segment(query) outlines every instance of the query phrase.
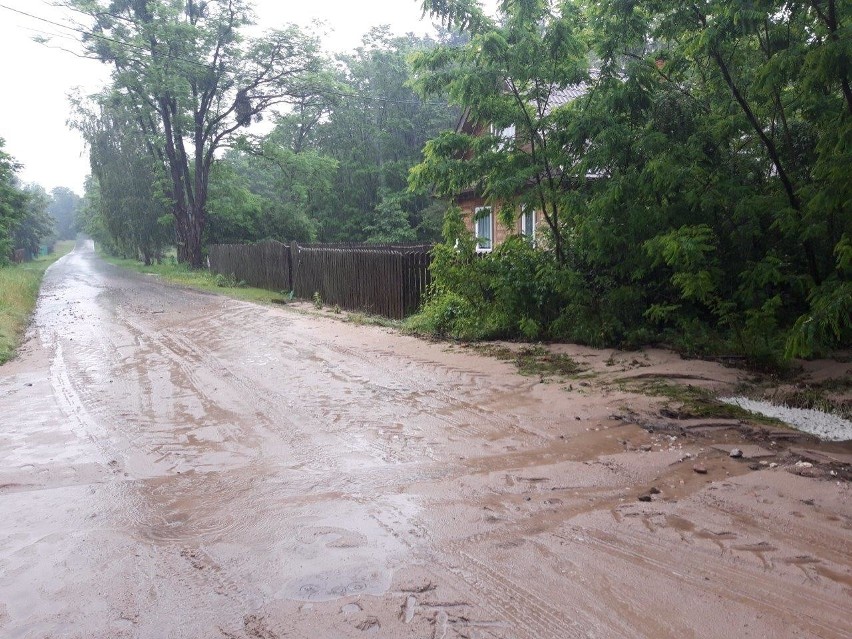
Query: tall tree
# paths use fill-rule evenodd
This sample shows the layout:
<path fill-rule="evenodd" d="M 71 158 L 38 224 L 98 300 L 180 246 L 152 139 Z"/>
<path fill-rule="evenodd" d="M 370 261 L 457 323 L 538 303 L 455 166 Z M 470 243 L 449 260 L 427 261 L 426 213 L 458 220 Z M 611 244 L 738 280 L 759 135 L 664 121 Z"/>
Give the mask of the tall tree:
<path fill-rule="evenodd" d="M 15 247 L 24 249 L 29 259 L 38 256 L 42 243 L 54 239 L 54 220 L 50 217 L 48 210 L 51 200 L 49 195 L 44 188 L 36 184 L 27 184 L 22 190 L 25 197 L 24 214 L 15 226 L 13 238 Z"/>
<path fill-rule="evenodd" d="M 0 137 L 0 266 L 8 264 L 11 253 L 14 246 L 13 233 L 19 222 L 24 215 L 26 198 L 17 185 L 16 172 L 20 169 L 20 165 L 9 154 L 4 151 L 5 140 Z"/>
<path fill-rule="evenodd" d="M 293 100 L 310 91 L 311 74 L 319 68 L 318 42 L 293 26 L 271 31 L 259 40 L 244 39 L 240 31 L 252 22 L 250 8 L 245 0 L 141 0 L 69 0 L 64 4 L 90 17 L 82 26 L 89 34 L 82 41 L 88 53 L 113 67 L 111 91 L 126 98 L 134 108 L 135 124 L 144 135 L 147 151 L 158 161 L 168 181 L 165 190 L 172 207 L 178 242 L 179 258 L 195 267 L 202 266 L 202 243 L 207 222 L 207 205 L 211 172 L 218 150 L 232 142 L 236 134 L 271 108 Z"/>
<path fill-rule="evenodd" d="M 453 126 L 458 116 L 458 109 L 450 106 L 442 94 L 425 101 L 408 85 L 412 75 L 409 58 L 414 52 L 432 49 L 438 44 L 433 38 L 393 35 L 386 26 L 372 28 L 353 52 L 338 55 L 340 74 L 336 82 L 327 88 L 325 102 L 308 112 L 301 111 L 282 121 L 271 140 L 297 153 L 311 150 L 335 161 L 334 189 L 312 199 L 310 212 L 316 223 L 318 238 L 323 241 L 343 241 L 431 239 L 439 223 L 428 219 L 433 203 L 429 189 L 412 194 L 407 189 L 407 172 L 419 159 L 423 145 L 442 130 Z"/>
<path fill-rule="evenodd" d="M 48 208 L 49 215 L 55 220 L 56 232 L 59 239 L 73 239 L 76 231 L 75 223 L 78 209 L 81 202 L 81 197 L 66 187 L 56 187 L 50 191 L 51 198 L 51 202 Z"/>
<path fill-rule="evenodd" d="M 113 251 L 126 257 L 141 258 L 146 265 L 159 258 L 164 247 L 173 236 L 174 221 L 170 218 L 168 203 L 163 190 L 164 176 L 159 172 L 156 160 L 145 152 L 145 136 L 135 126 L 134 107 L 125 100 L 108 92 L 94 98 L 92 106 L 75 99 L 76 109 L 72 124 L 82 133 L 90 148 L 90 163 L 93 177 L 97 184 L 97 197 L 90 199 L 89 206 L 98 205 L 90 211 L 97 219 L 97 228 L 103 233 L 99 239 Z M 87 183 L 87 192 L 93 187 L 93 183 Z M 88 225 L 95 224 L 91 218 Z"/>

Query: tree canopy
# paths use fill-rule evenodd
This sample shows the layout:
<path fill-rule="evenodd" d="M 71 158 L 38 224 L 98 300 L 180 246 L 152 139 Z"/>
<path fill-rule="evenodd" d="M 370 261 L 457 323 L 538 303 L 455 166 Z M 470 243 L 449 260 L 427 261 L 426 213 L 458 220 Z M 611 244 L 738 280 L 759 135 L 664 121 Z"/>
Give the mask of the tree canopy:
<path fill-rule="evenodd" d="M 462 49 L 440 48 L 419 57 L 417 84 L 424 95 L 445 91 L 475 119 L 501 128 L 513 124 L 518 134 L 509 146 L 492 136 L 446 133 L 427 144 L 424 160 L 412 173 L 415 186 L 431 182 L 447 195 L 473 184 L 510 218 L 526 203 L 545 211 L 552 251 L 540 252 L 531 279 L 549 278 L 540 302 L 521 305 L 513 315 L 503 303 L 493 333 L 511 333 L 533 325 L 535 333 L 602 344 L 658 339 L 667 335 L 690 350 L 730 347 L 758 358 L 765 354 L 805 355 L 850 343 L 852 305 L 850 246 L 852 239 L 852 96 L 849 85 L 852 11 L 848 3 L 814 0 L 805 2 L 712 0 L 697 5 L 672 1 L 602 2 L 522 0 L 500 2 L 500 19 L 491 20 L 470 0 L 425 0 L 424 11 L 469 31 L 471 43 Z M 553 90 L 582 85 L 582 96 L 559 106 L 542 108 Z M 472 314 L 483 316 L 495 294 L 463 293 Z"/>
<path fill-rule="evenodd" d="M 120 102 L 129 115 L 127 121 L 164 178 L 162 188 L 174 219 L 180 259 L 196 267 L 202 264 L 202 243 L 207 222 L 210 176 L 218 150 L 232 143 L 239 132 L 275 106 L 296 100 L 309 90 L 321 64 L 317 40 L 292 25 L 272 31 L 257 39 L 244 38 L 243 29 L 251 23 L 250 5 L 242 0 L 211 0 L 206 2 L 165 0 L 129 1 L 68 0 L 65 4 L 89 18 L 81 27 L 86 34 L 82 42 L 88 54 L 113 67 L 111 86 L 101 98 L 101 104 Z"/>
<path fill-rule="evenodd" d="M 14 250 L 23 249 L 28 259 L 38 255 L 41 243 L 54 237 L 54 222 L 47 212 L 52 200 L 41 186 L 33 184 L 21 186 L 16 174 L 21 167 L 4 149 L 5 143 L 4 139 L 0 137 L 0 266 L 7 265 Z"/>

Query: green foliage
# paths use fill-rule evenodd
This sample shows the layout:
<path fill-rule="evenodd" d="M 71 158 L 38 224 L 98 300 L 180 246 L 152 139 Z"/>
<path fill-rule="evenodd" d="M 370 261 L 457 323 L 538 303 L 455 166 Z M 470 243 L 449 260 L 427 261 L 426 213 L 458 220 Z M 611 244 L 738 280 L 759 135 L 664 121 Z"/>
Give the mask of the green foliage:
<path fill-rule="evenodd" d="M 312 152 L 330 164 L 321 175 L 327 181 L 324 189 L 308 188 L 309 197 L 301 205 L 312 221 L 317 240 L 324 242 L 362 242 L 433 241 L 439 238 L 440 209 L 436 209 L 429 188 L 408 192 L 407 174 L 410 168 L 419 161 L 424 144 L 441 131 L 454 126 L 459 111 L 447 105 L 442 96 L 423 101 L 410 86 L 411 71 L 408 59 L 414 52 L 433 49 L 437 42 L 427 37 L 393 36 L 385 26 L 369 30 L 355 51 L 337 56 L 337 72 L 317 88 L 318 101 L 282 119 L 267 142 L 301 155 Z"/>
<path fill-rule="evenodd" d="M 121 256 L 138 258 L 147 265 L 161 259 L 165 247 L 174 238 L 174 222 L 166 193 L 167 185 L 160 177 L 158 164 L 144 151 L 145 145 L 144 136 L 134 128 L 134 108 L 122 100 L 115 99 L 110 93 L 105 93 L 90 107 L 77 100 L 75 125 L 89 144 L 92 175 L 85 185 L 86 193 L 81 209 L 81 228 L 103 244 L 113 253 Z"/>
<path fill-rule="evenodd" d="M 242 288 L 247 285 L 244 281 L 237 279 L 235 275 L 231 273 L 232 274 L 215 274 L 215 283 L 217 287 L 224 288 Z"/>
<path fill-rule="evenodd" d="M 11 156 L 4 151 L 5 141 L 0 137 L 0 266 L 8 264 L 11 252 L 15 248 L 13 235 L 15 230 L 25 214 L 26 196 L 18 187 L 15 173 L 19 170 L 20 166 Z"/>
<path fill-rule="evenodd" d="M 48 208 L 49 215 L 54 219 L 57 238 L 63 240 L 69 240 L 74 238 L 76 234 L 76 222 L 77 214 L 82 202 L 82 198 L 71 190 L 65 187 L 57 187 L 51 190 L 51 202 Z"/>
<path fill-rule="evenodd" d="M 732 0 L 711 0 L 699 6 L 671 1 L 546 3 L 526 0 L 502 3 L 498 22 L 477 19 L 479 9 L 469 2 L 424 2 L 424 9 L 451 24 L 467 25 L 470 44 L 425 52 L 415 57 L 416 86 L 425 95 L 445 92 L 468 112 L 469 129 L 440 135 L 426 145 L 423 162 L 411 171 L 410 185 L 450 196 L 474 188 L 509 221 L 526 205 L 545 215 L 544 256 L 527 257 L 513 242 L 483 258 L 474 258 L 467 239 L 436 248 L 434 296 L 423 312 L 453 309 L 464 333 L 571 339 L 596 345 L 667 341 L 690 353 L 736 352 L 761 365 L 776 364 L 780 356 L 808 356 L 849 347 L 852 330 L 852 269 L 852 92 L 850 80 L 852 9 L 848 3 L 765 2 L 747 6 Z M 547 102 L 552 91 L 583 82 L 582 97 L 554 107 Z M 488 134 L 515 125 L 514 140 Z"/>
<path fill-rule="evenodd" d="M 54 220 L 48 215 L 48 208 L 52 199 L 40 185 L 27 185 L 22 190 L 24 197 L 24 206 L 23 215 L 14 227 L 13 240 L 15 248 L 25 249 L 27 256 L 27 260 L 39 256 L 41 244 L 48 241 L 52 244 L 54 237 Z"/>
<path fill-rule="evenodd" d="M 179 259 L 199 268 L 203 262 L 202 246 L 207 224 L 210 174 L 220 149 L 235 144 L 242 130 L 277 105 L 299 102 L 323 67 L 318 40 L 290 24 L 255 39 L 244 38 L 243 30 L 251 24 L 251 5 L 245 0 L 212 0 L 201 3 L 160 0 L 111 3 L 107 12 L 100 3 L 83 0 L 67 0 L 66 4 L 87 18 L 78 31 L 98 35 L 82 39 L 87 54 L 112 67 L 111 87 L 97 101 L 99 107 L 111 108 L 119 102 L 128 115 L 120 121 L 124 139 L 138 139 L 138 152 L 149 160 L 149 169 L 156 173 L 157 190 L 163 195 L 173 217 Z M 125 237 L 110 228 L 110 235 L 119 244 Z M 157 208 L 152 198 L 147 212 Z"/>
<path fill-rule="evenodd" d="M 852 268 L 852 243 L 845 234 L 835 249 L 837 261 L 837 273 L 809 293 L 809 311 L 797 319 L 786 345 L 788 357 L 805 357 L 822 354 L 832 348 L 845 347 L 852 343 Z"/>

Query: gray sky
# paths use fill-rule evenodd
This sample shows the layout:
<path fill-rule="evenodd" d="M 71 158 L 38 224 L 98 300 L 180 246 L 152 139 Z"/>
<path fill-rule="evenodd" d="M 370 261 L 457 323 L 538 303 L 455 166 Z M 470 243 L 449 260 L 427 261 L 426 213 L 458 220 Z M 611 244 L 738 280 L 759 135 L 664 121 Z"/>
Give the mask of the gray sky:
<path fill-rule="evenodd" d="M 75 87 L 81 87 L 84 93 L 91 93 L 108 78 L 108 70 L 98 62 L 76 57 L 70 53 L 35 43 L 32 38 L 46 33 L 55 35 L 52 45 L 73 48 L 72 33 L 60 27 L 18 14 L 0 6 L 0 57 L 4 62 L 0 70 L 0 85 L 4 89 L 0 101 L 0 136 L 6 140 L 5 150 L 25 166 L 19 175 L 24 182 L 37 182 L 49 190 L 57 186 L 66 186 L 81 194 L 84 177 L 89 172 L 88 157 L 80 136 L 66 127 L 69 111 L 66 95 Z M 375 0 L 371 2 L 353 2 L 349 0 L 312 0 L 296 2 L 288 0 L 254 0 L 258 22 L 262 28 L 274 28 L 291 21 L 306 26 L 316 19 L 325 21 L 330 32 L 326 48 L 332 51 L 348 50 L 358 45 L 362 36 L 372 25 L 389 24 L 394 32 L 424 34 L 432 31 L 429 20 L 421 20 L 420 0 Z M 69 14 L 43 0 L 0 0 L 0 4 L 62 24 L 69 25 Z"/>

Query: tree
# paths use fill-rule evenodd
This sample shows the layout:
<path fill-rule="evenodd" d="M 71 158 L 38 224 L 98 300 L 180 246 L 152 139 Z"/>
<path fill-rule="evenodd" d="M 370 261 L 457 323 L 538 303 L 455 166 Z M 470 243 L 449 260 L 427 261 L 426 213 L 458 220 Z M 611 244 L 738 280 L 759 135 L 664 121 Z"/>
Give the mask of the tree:
<path fill-rule="evenodd" d="M 255 41 L 242 38 L 241 31 L 251 20 L 248 4 L 242 0 L 179 1 L 175 0 L 109 1 L 69 0 L 64 4 L 89 17 L 83 42 L 87 54 L 113 66 L 111 91 L 132 106 L 135 127 L 144 136 L 145 148 L 167 178 L 164 191 L 171 206 L 177 235 L 179 259 L 199 268 L 202 264 L 202 242 L 207 221 L 207 206 L 211 172 L 218 150 L 232 143 L 237 133 L 275 106 L 293 100 L 310 91 L 311 74 L 319 69 L 318 42 L 293 26 L 271 32 Z"/>
<path fill-rule="evenodd" d="M 852 24 L 850 3 L 816 0 L 798 3 L 776 0 L 745 4 L 731 0 L 713 0 L 697 6 L 675 2 L 641 2 L 630 5 L 609 0 L 586 7 L 601 63 L 601 82 L 607 85 L 575 131 L 584 128 L 590 163 L 601 165 L 605 156 L 631 158 L 613 173 L 614 178 L 594 201 L 611 200 L 608 215 L 632 210 L 633 223 L 654 231 L 655 238 L 624 238 L 634 246 L 642 245 L 653 259 L 652 268 L 669 272 L 669 287 L 657 286 L 647 314 L 669 325 L 685 326 L 697 319 L 729 329 L 743 350 L 777 351 L 786 341 L 787 355 L 805 355 L 849 343 L 852 332 L 852 271 L 845 256 L 852 231 L 852 95 L 848 84 L 852 42 L 841 36 Z M 621 202 L 611 198 L 615 184 L 623 190 Z"/>
<path fill-rule="evenodd" d="M 329 80 L 323 90 L 325 99 L 314 104 L 312 110 L 298 112 L 282 120 L 269 141 L 298 155 L 312 151 L 334 162 L 335 168 L 329 176 L 333 181 L 334 189 L 319 192 L 311 199 L 308 211 L 315 222 L 318 239 L 329 242 L 362 241 L 387 237 L 432 240 L 438 223 L 428 217 L 433 211 L 430 189 L 414 193 L 407 190 L 407 172 L 418 160 L 424 143 L 456 122 L 459 110 L 449 106 L 442 95 L 425 101 L 410 87 L 411 69 L 408 59 L 414 52 L 431 49 L 438 44 L 434 39 L 392 35 L 386 26 L 370 29 L 354 52 L 338 55 L 339 76 Z M 397 230 L 390 234 L 372 231 L 377 226 L 392 225 Z M 394 220 L 382 219 L 389 211 Z"/>
<path fill-rule="evenodd" d="M 90 147 L 90 162 L 93 176 L 97 184 L 97 197 L 90 200 L 90 205 L 97 205 L 91 214 L 97 217 L 97 226 L 102 232 L 101 240 L 113 251 L 125 257 L 141 258 L 146 265 L 159 258 L 173 234 L 174 222 L 169 215 L 169 209 L 163 186 L 164 179 L 155 160 L 146 152 L 144 135 L 134 127 L 134 109 L 125 101 L 109 92 L 96 97 L 97 103 L 90 108 L 76 100 L 76 115 L 72 123 L 83 135 Z M 94 219 L 89 219 L 89 227 L 95 223 Z M 94 186 L 87 183 L 87 190 Z"/>
<path fill-rule="evenodd" d="M 24 195 L 24 206 L 23 215 L 15 225 L 13 237 L 15 247 L 26 250 L 29 259 L 38 256 L 41 245 L 44 241 L 54 237 L 54 220 L 50 217 L 48 210 L 51 200 L 49 195 L 44 188 L 36 184 L 25 185 L 22 191 Z"/>
<path fill-rule="evenodd" d="M 48 208 L 48 212 L 55 222 L 56 232 L 59 239 L 73 239 L 76 232 L 75 223 L 78 209 L 81 202 L 81 197 L 66 187 L 56 187 L 50 191 L 51 198 L 51 202 Z"/>
<path fill-rule="evenodd" d="M 5 140 L 0 137 L 0 266 L 7 265 L 14 245 L 13 236 L 14 230 L 23 216 L 25 207 L 26 197 L 17 186 L 16 172 L 20 169 L 20 165 L 9 154 L 4 151 Z"/>

